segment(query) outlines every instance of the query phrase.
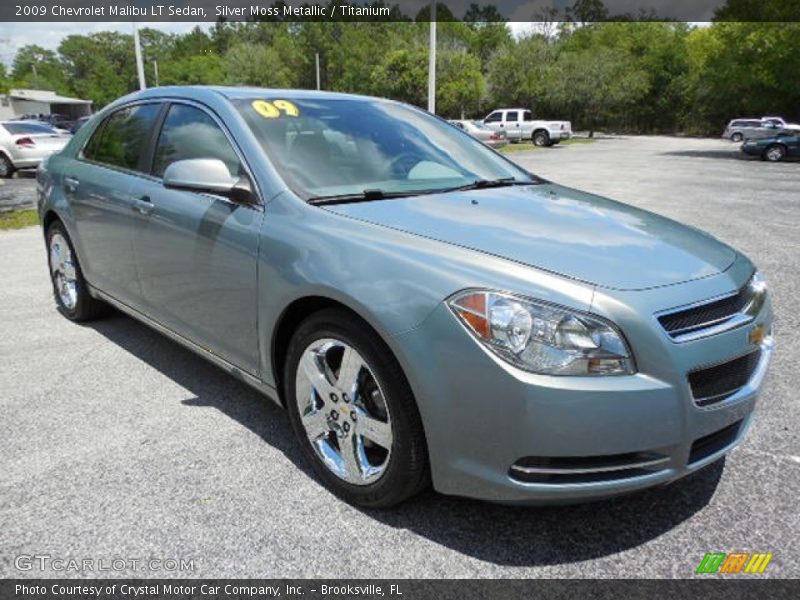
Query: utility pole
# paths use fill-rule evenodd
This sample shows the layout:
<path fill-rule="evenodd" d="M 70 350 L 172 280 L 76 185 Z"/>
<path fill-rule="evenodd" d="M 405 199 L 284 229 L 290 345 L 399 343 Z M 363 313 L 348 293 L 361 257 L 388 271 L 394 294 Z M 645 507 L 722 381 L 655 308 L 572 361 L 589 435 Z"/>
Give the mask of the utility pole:
<path fill-rule="evenodd" d="M 320 78 L 320 69 L 319 52 L 315 53 L 316 76 L 316 88 L 318 91 L 321 89 Z"/>
<path fill-rule="evenodd" d="M 159 87 L 159 79 L 158 64 L 157 60 L 153 60 L 154 73 L 154 77 L 155 87 Z"/>
<path fill-rule="evenodd" d="M 140 90 L 146 89 L 146 84 L 142 54 L 137 23 L 133 22 L 133 26 L 135 53 L 136 65 Z"/>
<path fill-rule="evenodd" d="M 428 81 L 428 112 L 435 114 L 436 74 L 436 0 L 431 0 L 429 54 Z"/>

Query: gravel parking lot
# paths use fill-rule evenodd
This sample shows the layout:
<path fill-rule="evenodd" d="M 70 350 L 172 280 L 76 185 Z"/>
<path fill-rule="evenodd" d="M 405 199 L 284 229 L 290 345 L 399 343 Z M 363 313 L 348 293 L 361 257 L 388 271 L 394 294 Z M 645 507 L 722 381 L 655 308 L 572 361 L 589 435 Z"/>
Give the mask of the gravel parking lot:
<path fill-rule="evenodd" d="M 706 551 L 759 551 L 775 553 L 765 577 L 799 577 L 800 406 L 798 402 L 800 347 L 793 339 L 800 327 L 800 163 L 770 164 L 739 158 L 733 145 L 723 141 L 634 136 L 511 154 L 513 159 L 547 178 L 647 208 L 708 231 L 747 253 L 765 273 L 773 293 L 779 349 L 748 440 L 725 461 L 668 487 L 591 505 L 538 508 L 509 508 L 428 493 L 392 511 L 365 511 L 343 504 L 318 485 L 303 462 L 284 413 L 254 391 L 133 320 L 120 315 L 86 326 L 73 325 L 56 313 L 49 286 L 40 231 L 36 228 L 0 234 L 0 324 L 0 577 L 41 576 L 42 572 L 17 570 L 14 558 L 25 553 L 65 558 L 193 559 L 193 572 L 123 571 L 125 575 L 227 577 L 690 577 Z M 47 571 L 45 575 L 77 576 L 82 573 Z"/>

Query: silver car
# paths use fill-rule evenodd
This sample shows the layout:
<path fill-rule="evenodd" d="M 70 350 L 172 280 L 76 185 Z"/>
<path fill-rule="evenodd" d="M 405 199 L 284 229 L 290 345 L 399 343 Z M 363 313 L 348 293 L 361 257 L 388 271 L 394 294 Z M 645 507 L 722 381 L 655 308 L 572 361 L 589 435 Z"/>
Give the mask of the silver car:
<path fill-rule="evenodd" d="M 459 120 L 451 120 L 450 123 L 463 130 L 486 145 L 495 149 L 501 148 L 507 145 L 508 141 L 505 132 L 497 132 L 488 127 L 481 121 Z"/>
<path fill-rule="evenodd" d="M 108 303 L 163 333 L 284 406 L 303 452 L 321 481 L 347 501 L 368 507 L 397 504 L 431 483 L 437 491 L 501 502 L 531 503 L 591 500 L 664 484 L 716 462 L 744 439 L 773 349 L 770 299 L 762 276 L 744 255 L 704 233 L 643 210 L 543 180 L 437 118 L 410 106 L 382 99 L 308 91 L 178 87 L 152 89 L 119 99 L 81 129 L 63 152 L 48 159 L 38 171 L 38 202 L 57 307 L 68 320 L 83 321 L 98 317 Z"/>
<path fill-rule="evenodd" d="M 784 125 L 775 118 L 764 118 L 762 119 L 735 119 L 730 121 L 723 132 L 722 137 L 738 143 L 744 140 L 753 139 L 760 139 L 774 136 L 787 129 Z"/>
<path fill-rule="evenodd" d="M 37 167 L 43 159 L 54 153 L 61 151 L 66 145 L 71 136 L 59 133 L 50 125 L 33 121 L 2 121 L 0 125 L 0 177 L 5 178 L 11 177 L 16 170 Z"/>

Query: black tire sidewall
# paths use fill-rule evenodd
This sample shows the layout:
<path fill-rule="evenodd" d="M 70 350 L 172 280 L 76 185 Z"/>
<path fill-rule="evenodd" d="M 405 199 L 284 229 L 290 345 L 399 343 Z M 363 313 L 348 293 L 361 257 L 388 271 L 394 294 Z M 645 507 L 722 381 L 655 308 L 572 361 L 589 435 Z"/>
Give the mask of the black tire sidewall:
<path fill-rule="evenodd" d="M 0 178 L 12 178 L 14 173 L 16 169 L 14 168 L 13 164 L 7 156 L 3 154 L 0 154 L 0 159 L 6 166 L 7 171 L 5 175 L 0 175 Z"/>
<path fill-rule="evenodd" d="M 364 506 L 381 507 L 397 504 L 421 489 L 427 481 L 427 457 L 421 423 L 412 393 L 398 365 L 386 346 L 368 326 L 356 317 L 338 309 L 328 309 L 311 316 L 299 326 L 289 345 L 283 376 L 284 397 L 293 429 L 305 456 L 316 474 L 331 491 L 348 502 Z M 301 422 L 295 394 L 296 371 L 303 352 L 313 341 L 324 338 L 333 338 L 352 346 L 366 362 L 381 388 L 391 416 L 393 441 L 389 463 L 379 480 L 364 486 L 351 484 L 339 478 L 323 464 L 312 447 Z"/>
<path fill-rule="evenodd" d="M 534 145 L 541 147 L 547 146 L 549 142 L 549 137 L 546 133 L 540 132 L 535 132 L 532 138 Z M 542 143 L 538 143 L 540 138 L 542 138 Z"/>
<path fill-rule="evenodd" d="M 740 142 L 744 139 L 743 138 L 742 134 L 738 133 L 733 133 L 730 140 L 736 143 Z"/>

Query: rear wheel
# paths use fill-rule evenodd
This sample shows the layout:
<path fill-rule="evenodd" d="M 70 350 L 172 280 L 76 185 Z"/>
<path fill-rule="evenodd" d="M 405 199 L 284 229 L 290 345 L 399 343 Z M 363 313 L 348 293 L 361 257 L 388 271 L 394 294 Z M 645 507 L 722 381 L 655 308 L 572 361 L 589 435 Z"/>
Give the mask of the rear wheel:
<path fill-rule="evenodd" d="M 421 490 L 429 480 L 426 446 L 421 422 L 411 390 L 398 364 L 385 345 L 361 320 L 343 310 L 329 309 L 315 314 L 302 323 L 290 342 L 284 373 L 284 392 L 292 426 L 316 474 L 328 488 L 347 501 L 362 506 L 383 507 L 397 504 Z"/>
<path fill-rule="evenodd" d="M 0 154 L 0 178 L 11 178 L 15 170 L 15 169 L 9 158 L 3 154 Z"/>
<path fill-rule="evenodd" d="M 68 235 L 63 225 L 59 221 L 54 221 L 47 230 L 46 237 L 48 253 L 48 260 L 55 299 L 60 312 L 69 319 L 73 321 L 85 321 L 93 319 L 99 316 L 104 312 L 106 305 L 89 294 L 87 285 L 82 273 L 81 268 Z"/>
<path fill-rule="evenodd" d="M 543 130 L 539 130 L 533 133 L 533 144 L 539 147 L 550 146 L 550 141 L 549 134 Z"/>
<path fill-rule="evenodd" d="M 763 157 L 767 160 L 773 162 L 777 162 L 782 160 L 786 155 L 786 149 L 784 145 L 778 144 L 772 144 L 766 148 Z"/>
<path fill-rule="evenodd" d="M 730 138 L 732 142 L 736 142 L 737 143 L 742 141 L 743 137 L 742 133 L 738 132 L 736 132 L 732 134 Z"/>

